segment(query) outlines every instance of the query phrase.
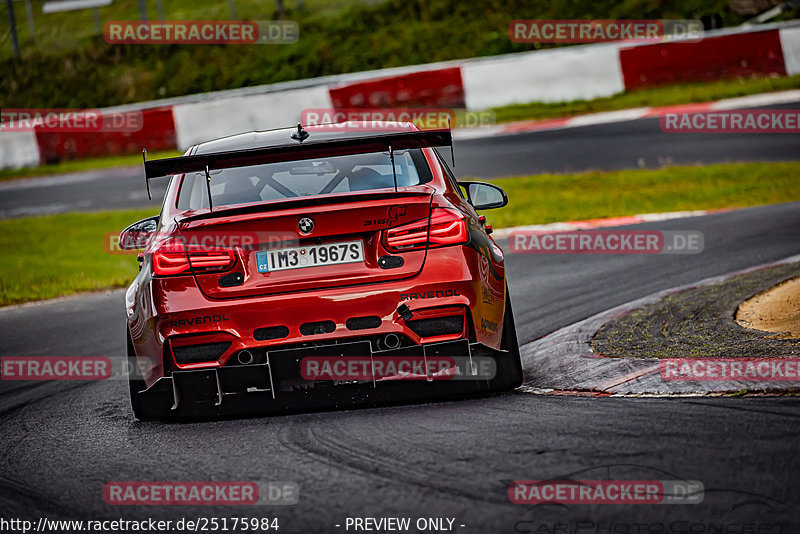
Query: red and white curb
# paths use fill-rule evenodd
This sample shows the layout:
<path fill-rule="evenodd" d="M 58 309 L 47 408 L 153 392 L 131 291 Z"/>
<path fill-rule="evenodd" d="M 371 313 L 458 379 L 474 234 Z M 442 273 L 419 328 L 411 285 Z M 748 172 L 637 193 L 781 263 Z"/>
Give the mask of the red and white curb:
<path fill-rule="evenodd" d="M 526 383 L 517 390 L 525 393 L 544 394 L 565 391 L 584 391 L 602 395 L 620 396 L 631 395 L 699 395 L 740 391 L 754 388 L 754 383 L 738 381 L 663 381 L 659 372 L 661 359 L 653 358 L 605 358 L 592 351 L 591 341 L 596 332 L 608 322 L 631 311 L 659 301 L 671 294 L 687 289 L 718 283 L 737 275 L 768 267 L 800 261 L 800 254 L 775 262 L 761 265 L 657 292 L 639 299 L 620 305 L 558 330 L 539 339 L 522 345 L 520 349 Z M 782 390 L 795 387 L 790 383 L 779 382 L 759 382 L 757 388 L 763 390 Z"/>
<path fill-rule="evenodd" d="M 703 216 L 729 210 L 727 209 L 718 209 L 714 210 L 698 210 L 658 213 L 643 214 L 610 218 L 592 219 L 577 221 L 559 222 L 544 224 L 501 228 L 494 231 L 492 235 L 496 239 L 508 238 L 513 233 L 524 231 L 532 231 L 546 233 L 564 232 L 633 225 L 652 222 Z"/>
<path fill-rule="evenodd" d="M 658 107 L 644 107 L 579 115 L 561 118 L 517 121 L 491 126 L 454 130 L 455 140 L 465 140 L 541 131 L 554 130 L 604 124 L 625 122 L 650 118 L 659 118 L 674 113 L 699 113 L 720 110 L 744 109 L 800 102 L 800 90 L 789 90 L 771 93 L 766 93 L 702 103 L 696 103 Z"/>

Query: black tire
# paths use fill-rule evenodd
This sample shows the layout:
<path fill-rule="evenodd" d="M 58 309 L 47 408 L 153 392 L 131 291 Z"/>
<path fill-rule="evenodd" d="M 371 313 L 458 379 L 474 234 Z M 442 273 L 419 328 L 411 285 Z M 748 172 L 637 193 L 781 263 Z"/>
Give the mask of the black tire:
<path fill-rule="evenodd" d="M 506 286 L 506 300 L 501 344 L 501 348 L 505 353 L 497 357 L 496 364 L 497 364 L 496 377 L 492 381 L 493 389 L 504 391 L 512 390 L 523 384 L 523 373 L 519 348 L 510 296 Z"/>
<path fill-rule="evenodd" d="M 149 420 L 153 418 L 145 412 L 140 392 L 146 389 L 146 384 L 141 375 L 130 333 L 128 331 L 127 336 L 127 351 L 128 375 L 129 390 L 132 409 L 136 418 L 140 420 Z"/>

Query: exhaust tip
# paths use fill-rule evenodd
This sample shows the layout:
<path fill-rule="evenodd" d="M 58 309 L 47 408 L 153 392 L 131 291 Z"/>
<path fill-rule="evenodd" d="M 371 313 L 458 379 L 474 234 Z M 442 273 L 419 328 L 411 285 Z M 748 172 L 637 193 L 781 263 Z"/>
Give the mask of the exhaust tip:
<path fill-rule="evenodd" d="M 400 345 L 400 340 L 399 336 L 393 333 L 391 333 L 384 336 L 383 341 L 383 345 L 388 349 L 397 349 Z"/>
<path fill-rule="evenodd" d="M 254 359 L 253 355 L 250 351 L 246 350 L 241 350 L 237 356 L 237 360 L 240 364 L 244 365 L 248 365 L 252 363 Z"/>

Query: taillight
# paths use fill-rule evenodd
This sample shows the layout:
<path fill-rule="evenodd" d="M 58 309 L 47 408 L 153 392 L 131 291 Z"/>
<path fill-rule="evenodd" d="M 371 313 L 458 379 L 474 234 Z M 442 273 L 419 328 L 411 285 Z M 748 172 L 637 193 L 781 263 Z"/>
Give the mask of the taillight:
<path fill-rule="evenodd" d="M 425 219 L 386 230 L 384 234 L 384 245 L 388 250 L 400 252 L 422 249 L 428 246 L 433 247 L 463 244 L 469 241 L 469 237 L 466 220 L 463 214 L 453 209 L 447 208 L 434 208 L 430 219 Z"/>
<path fill-rule="evenodd" d="M 193 270 L 197 272 L 222 271 L 229 269 L 233 266 L 235 259 L 233 251 L 229 249 L 218 249 L 196 245 L 186 245 L 179 239 L 174 238 L 162 242 L 152 254 L 154 275 L 165 276 L 181 274 Z"/>

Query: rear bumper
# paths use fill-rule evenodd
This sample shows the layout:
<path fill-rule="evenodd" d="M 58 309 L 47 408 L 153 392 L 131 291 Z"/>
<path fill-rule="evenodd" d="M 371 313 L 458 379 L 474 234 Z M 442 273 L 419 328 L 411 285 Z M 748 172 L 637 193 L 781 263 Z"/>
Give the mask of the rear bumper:
<path fill-rule="evenodd" d="M 375 362 L 388 357 L 405 357 L 429 359 L 446 356 L 458 360 L 458 377 L 443 379 L 416 376 L 412 379 L 376 379 L 337 383 L 328 380 L 312 381 L 300 379 L 300 360 L 314 352 L 309 349 L 277 350 L 268 352 L 266 363 L 195 370 L 181 370 L 160 378 L 147 389 L 139 393 L 138 398 L 143 413 L 158 419 L 188 419 L 288 413 L 304 411 L 451 399 L 509 390 L 519 385 L 515 379 L 503 376 L 503 362 L 516 355 L 465 340 L 447 342 L 381 351 L 372 351 L 367 343 L 318 347 L 317 354 L 332 355 L 331 348 L 335 347 L 339 356 L 365 356 Z M 477 372 L 478 365 L 490 360 L 495 363 L 494 373 Z"/>
<path fill-rule="evenodd" d="M 493 348 L 499 348 L 504 306 L 503 281 L 490 279 L 479 267 L 479 254 L 467 247 L 448 247 L 431 252 L 422 272 L 411 279 L 249 298 L 209 301 L 186 279 L 181 287 L 177 278 L 152 279 L 137 296 L 137 305 L 130 309 L 128 323 L 136 354 L 141 358 L 161 363 L 144 372 L 144 380 L 150 385 L 174 371 L 227 366 L 235 363 L 237 354 L 243 349 L 257 353 L 302 343 L 333 343 L 371 336 L 397 335 L 412 344 L 422 345 L 465 337 Z M 223 354 L 191 363 L 173 356 L 174 344 L 182 339 L 189 343 L 226 342 L 228 347 Z M 437 314 L 441 316 L 465 315 L 466 324 L 462 332 L 454 333 L 450 326 L 428 328 L 417 320 L 434 318 Z M 412 313 L 405 317 L 401 314 L 401 306 Z M 209 336 L 206 342 L 196 336 Z"/>

